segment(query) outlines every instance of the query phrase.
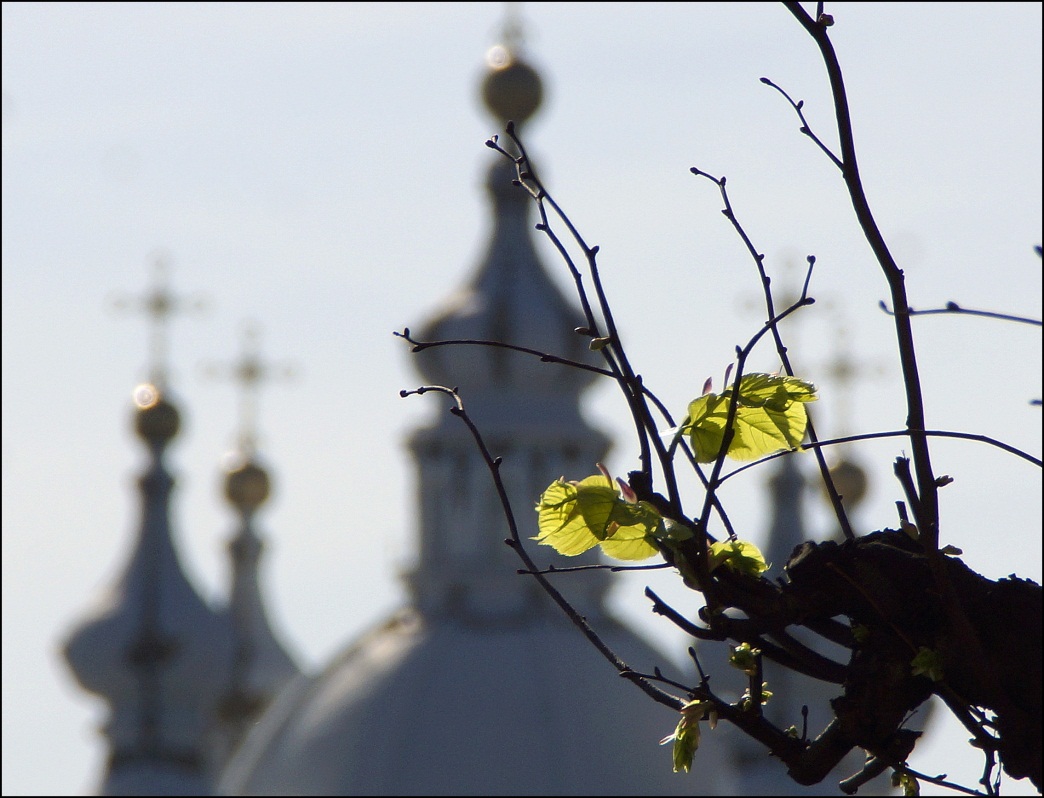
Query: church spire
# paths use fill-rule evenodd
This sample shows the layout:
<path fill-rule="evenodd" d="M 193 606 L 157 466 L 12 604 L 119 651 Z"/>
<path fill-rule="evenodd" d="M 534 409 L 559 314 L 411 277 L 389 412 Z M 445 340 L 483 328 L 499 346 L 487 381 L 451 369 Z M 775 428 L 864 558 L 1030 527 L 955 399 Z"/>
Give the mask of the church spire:
<path fill-rule="evenodd" d="M 815 537 L 808 525 L 809 511 L 808 500 L 818 498 L 810 489 L 801 454 L 781 457 L 768 481 L 770 517 L 763 553 L 771 566 L 769 577 L 785 579 L 784 567 L 797 545 Z M 837 686 L 807 677 L 766 659 L 763 664 L 764 678 L 774 697 L 764 708 L 764 715 L 780 728 L 807 726 L 809 736 L 818 735 L 830 720 L 829 702 L 841 690 Z M 786 777 L 779 762 L 766 756 L 761 746 L 750 738 L 740 736 L 734 746 L 741 788 L 739 794 L 771 794 Z M 837 424 L 839 437 L 848 416 L 843 403 L 849 384 L 862 374 L 843 347 L 844 333 L 839 328 L 834 339 L 840 345 L 831 361 L 814 370 L 830 378 L 835 407 L 839 407 Z M 866 494 L 867 476 L 856 461 L 840 458 L 830 470 L 835 486 L 843 498 L 846 511 L 852 513 Z M 830 658 L 843 661 L 849 652 L 801 629 L 790 629 L 791 634 L 804 644 Z M 836 787 L 826 780 L 805 789 L 809 795 L 836 794 Z M 856 770 L 863 765 L 861 751 L 849 753 L 842 770 Z M 885 789 L 880 776 L 873 785 Z M 817 472 L 815 482 L 822 484 Z M 795 331 L 790 329 L 791 340 Z"/>
<path fill-rule="evenodd" d="M 859 365 L 852 359 L 848 344 L 848 331 L 843 325 L 839 325 L 834 336 L 836 347 L 834 355 L 826 365 L 826 373 L 832 381 L 837 395 L 833 437 L 842 437 L 850 434 L 852 385 L 858 379 L 880 375 L 881 365 L 872 363 Z M 842 455 L 837 453 L 831 457 L 830 474 L 848 512 L 854 510 L 865 498 L 870 483 L 866 470 L 855 455 L 848 451 Z"/>
<path fill-rule="evenodd" d="M 616 677 L 532 579 L 518 575 L 519 560 L 503 542 L 507 531 L 497 492 L 474 442 L 459 419 L 443 411 L 434 425 L 415 433 L 410 443 L 418 470 L 420 557 L 410 577 L 413 604 L 348 645 L 310 681 L 300 681 L 284 692 L 231 761 L 221 785 L 231 794 L 396 795 L 465 795 L 678 794 L 690 790 L 670 772 L 670 751 L 654 746 L 664 733 L 663 709 Z M 427 380 L 457 387 L 495 455 L 524 537 L 536 534 L 534 503 L 547 484 L 559 474 L 591 473 L 608 446 L 606 439 L 583 423 L 578 399 L 590 376 L 514 352 L 462 345 L 429 348 L 413 356 Z M 575 358 L 593 356 L 573 329 L 583 318 L 558 292 L 536 258 L 524 190 L 511 187 L 511 170 L 496 164 L 490 182 L 494 215 L 492 240 L 470 283 L 417 335 L 425 340 L 463 337 L 508 341 Z M 605 571 L 585 571 L 559 582 L 575 605 L 596 623 L 603 640 L 637 669 L 649 673 L 665 660 L 602 609 Z M 699 782 L 704 793 L 721 795 L 729 773 L 717 767 Z M 626 734 L 591 737 L 625 719 Z"/>
<path fill-rule="evenodd" d="M 153 333 L 150 374 L 152 381 L 135 388 L 135 430 L 148 449 L 148 465 L 139 480 L 143 513 L 134 546 L 120 578 L 85 621 L 72 632 L 65 646 L 65 656 L 84 689 L 104 697 L 112 709 L 104 730 L 111 747 L 102 794 L 207 794 L 210 784 L 210 765 L 205 739 L 219 688 L 218 677 L 230 653 L 218 620 L 187 579 L 181 567 L 172 536 L 169 501 L 174 482 L 165 464 L 165 451 L 180 429 L 180 413 L 167 394 L 165 338 Z M 158 327 L 171 311 L 170 294 L 159 288 L 146 297 L 144 304 Z"/>
<path fill-rule="evenodd" d="M 281 688 L 301 672 L 272 631 L 260 589 L 259 568 L 264 543 L 254 527 L 255 514 L 270 496 L 271 481 L 257 454 L 257 394 L 262 382 L 292 373 L 290 368 L 263 361 L 258 353 L 256 324 L 244 324 L 242 355 L 226 369 L 238 384 L 241 398 L 237 450 L 231 453 L 224 483 L 224 495 L 238 516 L 237 529 L 228 544 L 231 569 L 231 582 L 228 603 L 223 615 L 232 645 L 231 667 L 218 713 L 222 760 L 233 752 L 245 734 Z"/>
<path fill-rule="evenodd" d="M 518 559 L 504 544 L 504 519 L 490 476 L 472 441 L 456 419 L 446 414 L 436 426 L 416 432 L 410 444 L 418 464 L 421 505 L 419 565 L 410 577 L 415 601 L 421 612 L 460 619 L 498 621 L 530 617 L 543 599 L 535 582 L 517 577 Z M 504 457 L 501 471 L 525 538 L 536 534 L 533 503 L 554 476 L 592 472 L 609 447 L 605 436 L 589 427 L 580 414 L 579 397 L 594 377 L 591 373 L 541 362 L 538 358 L 501 348 L 482 346 L 433 347 L 415 355 L 415 364 L 429 382 L 458 387 L 470 414 L 495 452 Z M 459 290 L 419 333 L 423 340 L 468 339 L 512 343 L 579 361 L 592 361 L 585 340 L 572 331 L 583 322 L 582 312 L 563 296 L 541 263 L 535 248 L 531 199 L 525 191 L 513 185 L 514 164 L 497 154 L 486 179 L 492 203 L 492 234 L 485 253 L 469 283 Z M 537 112 L 544 93 L 539 73 L 520 57 L 518 40 L 493 47 L 482 86 L 484 104 L 502 126 L 508 119 L 521 126 Z M 588 593 L 577 600 L 588 612 L 600 612 L 605 574 L 593 573 L 570 580 L 569 589 Z"/>

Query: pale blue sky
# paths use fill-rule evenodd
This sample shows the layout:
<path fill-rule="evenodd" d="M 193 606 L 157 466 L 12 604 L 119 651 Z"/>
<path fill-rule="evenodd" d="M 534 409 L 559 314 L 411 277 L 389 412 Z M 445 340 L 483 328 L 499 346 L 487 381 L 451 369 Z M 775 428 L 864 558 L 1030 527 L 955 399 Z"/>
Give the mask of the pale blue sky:
<path fill-rule="evenodd" d="M 275 471 L 275 497 L 259 520 L 270 541 L 265 567 L 273 620 L 306 667 L 316 667 L 403 600 L 395 572 L 409 565 L 415 519 L 412 469 L 401 441 L 435 411 L 435 403 L 396 395 L 419 382 L 392 330 L 419 323 L 471 273 L 489 230 L 482 180 L 493 155 L 482 143 L 496 129 L 477 101 L 477 84 L 504 14 L 501 4 L 3 4 L 3 793 L 82 794 L 96 784 L 102 765 L 101 702 L 79 691 L 56 651 L 60 641 L 122 566 L 138 516 L 132 478 L 145 460 L 129 429 L 130 390 L 146 373 L 144 320 L 108 310 L 108 297 L 145 290 L 152 252 L 169 252 L 174 290 L 207 295 L 209 313 L 175 321 L 172 333 L 173 384 L 188 421 L 169 461 L 179 480 L 173 517 L 186 566 L 207 596 L 221 594 L 232 515 L 220 500 L 219 460 L 234 441 L 236 397 L 230 385 L 200 378 L 200 363 L 235 357 L 241 319 L 259 319 L 265 356 L 298 364 L 299 377 L 261 394 L 261 450 Z M 836 170 L 805 136 L 784 100 L 757 80 L 766 75 L 806 102 L 807 119 L 827 142 L 834 141 L 825 72 L 810 39 L 779 4 L 537 4 L 523 7 L 529 55 L 545 77 L 548 100 L 527 134 L 546 181 L 591 243 L 600 244 L 603 274 L 633 359 L 649 383 L 678 413 L 751 333 L 759 318 L 744 306 L 759 291 L 755 271 L 721 210 L 715 187 L 688 174 L 690 165 L 727 177 L 734 207 L 781 282 L 812 252 L 820 259 L 811 293 L 821 300 L 796 331 L 795 352 L 824 395 L 817 408 L 821 431 L 897 429 L 905 418 L 889 320 L 876 307 L 887 290 L 859 233 Z M 835 41 L 848 82 L 863 176 L 879 221 L 905 271 L 915 307 L 948 302 L 1040 317 L 1041 183 L 1041 6 L 1037 4 L 842 4 L 833 4 Z M 930 426 L 985 433 L 1040 454 L 1041 414 L 1026 401 L 1040 395 L 1041 330 L 978 319 L 931 316 L 916 324 Z M 979 444 L 948 441 L 936 445 L 935 468 L 957 480 L 943 492 L 944 536 L 986 575 L 1041 578 L 1039 470 Z M 894 438 L 857 449 L 875 481 L 860 520 L 867 530 L 896 523 L 891 462 L 903 447 Z M 622 581 L 617 603 L 651 637 L 679 652 L 683 640 L 648 612 L 640 588 L 649 581 L 680 602 L 692 602 L 663 575 Z M 951 724 L 940 728 L 914 762 L 973 785 L 979 763 L 962 749 L 965 733 Z M 841 323 L 859 362 L 876 375 L 858 385 L 846 419 L 823 365 L 834 353 Z M 610 466 L 622 474 L 635 458 L 618 393 L 604 386 L 590 398 L 591 419 L 618 438 Z M 735 522 L 757 539 L 764 520 L 764 472 L 752 471 L 725 490 Z M 753 366 L 776 368 L 767 348 Z"/>

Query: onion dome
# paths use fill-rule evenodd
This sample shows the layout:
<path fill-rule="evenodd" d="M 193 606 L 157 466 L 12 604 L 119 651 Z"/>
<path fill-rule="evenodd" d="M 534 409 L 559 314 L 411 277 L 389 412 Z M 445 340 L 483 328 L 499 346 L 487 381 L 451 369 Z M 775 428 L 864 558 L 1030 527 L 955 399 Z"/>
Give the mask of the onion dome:
<path fill-rule="evenodd" d="M 224 772 L 219 792 L 236 795 L 730 795 L 734 774 L 725 754 L 730 736 L 725 724 L 703 736 L 695 770 L 689 775 L 672 773 L 671 748 L 657 743 L 674 730 L 678 714 L 654 702 L 633 685 L 618 677 L 585 637 L 558 613 L 521 626 L 485 630 L 428 620 L 406 609 L 344 649 L 318 676 L 293 682 L 271 707 Z M 599 629 L 604 641 L 639 670 L 664 665 L 664 657 L 618 623 L 607 621 Z"/>
<path fill-rule="evenodd" d="M 150 447 L 150 463 L 139 481 L 143 516 L 130 557 L 119 579 L 69 637 L 63 653 L 83 688 L 106 699 L 111 711 L 103 730 L 112 749 L 101 790 L 102 794 L 207 794 L 212 774 L 207 735 L 231 652 L 222 624 L 192 586 L 181 567 L 172 536 L 169 515 L 169 499 L 174 483 L 163 462 L 164 448 L 178 431 L 179 419 L 177 408 L 150 385 L 136 390 L 135 428 Z"/>
<path fill-rule="evenodd" d="M 247 321 L 242 325 L 243 353 L 233 364 L 211 365 L 207 373 L 231 376 L 241 389 L 237 450 L 227 456 L 223 483 L 224 495 L 237 515 L 237 526 L 227 545 L 231 575 L 228 599 L 220 614 L 233 648 L 231 666 L 226 674 L 225 689 L 218 711 L 215 746 L 223 760 L 232 754 L 275 696 L 288 681 L 299 674 L 299 669 L 271 629 L 260 585 L 260 564 L 265 544 L 255 528 L 255 514 L 271 495 L 271 479 L 256 455 L 257 394 L 261 384 L 277 376 L 288 376 L 290 372 L 265 361 L 260 357 L 257 346 L 259 329 L 255 322 Z"/>

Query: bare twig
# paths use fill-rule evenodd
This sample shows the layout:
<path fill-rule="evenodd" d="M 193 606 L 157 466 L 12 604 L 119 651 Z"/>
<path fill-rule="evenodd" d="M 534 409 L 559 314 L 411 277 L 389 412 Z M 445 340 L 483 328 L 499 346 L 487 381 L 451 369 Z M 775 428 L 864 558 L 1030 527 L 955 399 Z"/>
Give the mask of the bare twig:
<path fill-rule="evenodd" d="M 564 567 L 557 567 L 552 564 L 545 569 L 534 571 L 526 569 L 517 569 L 516 574 L 556 574 L 595 570 L 606 570 L 612 572 L 660 570 L 671 567 L 667 562 L 649 565 L 636 565 L 626 566 L 603 564 L 594 564 Z"/>
<path fill-rule="evenodd" d="M 896 768 L 899 772 L 908 774 L 920 781 L 937 785 L 963 794 L 975 796 L 984 796 L 986 794 L 950 781 L 946 780 L 946 774 L 941 774 L 937 776 L 931 776 L 914 770 L 904 765 L 897 765 Z"/>
<path fill-rule="evenodd" d="M 799 642 L 787 632 L 790 625 L 802 626 L 861 653 L 851 630 L 809 597 L 787 590 L 787 584 L 719 569 L 711 575 L 707 560 L 710 514 L 718 513 L 734 536 L 717 494 L 724 481 L 752 466 L 793 452 L 781 452 L 723 474 L 740 398 L 739 389 L 749 354 L 770 333 L 786 374 L 794 376 L 778 324 L 788 315 L 815 301 L 807 294 L 816 258 L 810 256 L 800 299 L 778 314 L 763 259 L 734 215 L 724 181 L 694 168 L 692 172 L 718 185 L 728 217 L 754 260 L 765 294 L 767 320 L 745 346 L 738 347 L 721 446 L 707 475 L 680 436 L 665 444 L 653 419 L 655 409 L 673 429 L 675 421 L 630 364 L 600 279 L 596 246 L 589 246 L 537 176 L 513 125 L 506 128 L 519 154 L 514 156 L 492 139 L 487 144 L 513 161 L 518 185 L 531 195 L 541 216 L 537 229 L 546 234 L 572 273 L 588 325 L 576 331 L 589 337 L 605 358 L 606 369 L 503 342 L 466 339 L 428 342 L 414 340 L 407 329 L 400 334 L 416 350 L 445 345 L 494 346 L 612 378 L 624 393 L 639 441 L 641 469 L 629 475 L 636 496 L 693 531 L 693 536 L 658 544 L 668 562 L 650 566 L 594 565 L 538 568 L 523 546 L 500 474 L 501 459 L 492 457 L 455 389 L 430 385 L 401 395 L 438 391 L 453 398 L 452 412 L 467 425 L 493 478 L 510 532 L 508 541 L 526 566 L 517 572 L 533 577 L 615 668 L 660 703 L 680 710 L 685 702 L 653 684 L 662 683 L 711 704 L 716 712 L 785 761 L 794 780 L 806 785 L 822 779 L 858 741 L 872 755 L 861 772 L 841 783 L 843 791 L 852 791 L 887 768 L 975 796 L 982 793 L 909 771 L 904 762 L 919 733 L 904 729 L 905 718 L 887 732 L 853 735 L 839 709 L 827 730 L 814 741 L 807 740 L 807 706 L 803 712 L 806 727 L 797 740 L 763 718 L 760 668 L 751 676 L 746 703 L 729 704 L 710 692 L 709 677 L 690 648 L 701 682 L 692 688 L 661 675 L 637 673 L 620 660 L 547 578 L 553 574 L 585 570 L 643 570 L 683 565 L 687 583 L 702 592 L 707 604 L 698 614 L 706 629 L 687 619 L 646 588 L 654 610 L 699 640 L 749 642 L 786 668 L 845 685 L 846 695 L 859 675 Z M 927 444 L 930 437 L 955 437 L 985 442 L 1041 466 L 1040 459 L 986 436 L 926 429 L 910 317 L 932 313 L 967 313 L 1040 325 L 1039 321 L 983 311 L 970 311 L 955 305 L 919 312 L 909 307 L 904 280 L 875 223 L 859 176 L 843 78 L 826 30 L 834 22 L 819 2 L 814 20 L 795 2 L 785 4 L 819 45 L 831 82 L 840 146 L 839 158 L 811 130 L 803 114 L 803 105 L 766 77 L 763 82 L 781 92 L 801 119 L 802 129 L 841 171 L 858 221 L 888 281 L 894 312 L 882 305 L 894 318 L 906 391 L 906 429 L 819 441 L 810 420 L 806 448 L 813 449 L 849 549 L 868 539 L 856 540 L 824 459 L 826 446 L 881 437 L 909 437 L 914 461 L 898 458 L 895 468 L 919 528 L 934 594 L 957 646 L 968 653 L 973 684 L 986 685 L 990 678 L 980 642 L 954 591 L 939 544 L 938 487 L 949 479 L 934 477 Z M 988 795 L 996 794 L 999 777 L 993 778 L 999 739 L 990 733 L 991 724 L 942 680 L 929 689 L 936 691 L 970 732 L 987 759 L 981 781 Z M 871 587 L 859 581 L 858 570 L 846 571 L 828 560 L 826 566 L 880 617 L 880 623 L 915 653 L 915 636 L 884 612 Z M 673 457 L 681 447 L 706 489 L 700 514 L 690 519 L 684 513 L 675 478 Z M 560 220 L 585 257 L 594 295 L 589 299 L 582 275 L 549 220 L 549 211 Z M 986 686 L 984 706 L 1005 711 L 1009 697 Z M 653 466 L 659 463 L 668 496 L 661 496 L 653 487 Z M 725 615 L 724 609 L 739 610 L 743 616 Z"/>
<path fill-rule="evenodd" d="M 633 672 L 628 665 L 615 654 L 589 624 L 539 570 L 522 543 L 510 501 L 500 473 L 501 458 L 491 455 L 480 432 L 466 411 L 462 399 L 454 389 L 435 385 L 400 391 L 400 396 L 420 395 L 430 392 L 442 393 L 452 398 L 454 404 L 449 411 L 462 420 L 471 434 L 492 477 L 511 536 L 505 541 L 522 560 L 527 569 L 552 599 L 598 650 L 619 672 Z M 630 675 L 630 679 L 653 700 L 679 711 L 685 702 L 680 699 L 661 690 L 637 675 Z"/>
<path fill-rule="evenodd" d="M 446 339 L 434 341 L 420 341 L 412 337 L 411 330 L 407 327 L 401 332 L 393 332 L 394 336 L 402 338 L 412 345 L 411 352 L 417 353 L 433 347 L 470 345 L 505 349 L 535 356 L 543 362 L 560 364 L 608 377 L 614 376 L 611 371 L 579 361 L 572 360 L 531 348 L 499 341 L 482 339 Z"/>
<path fill-rule="evenodd" d="M 771 281 L 764 268 L 764 255 L 759 253 L 736 216 L 728 196 L 725 177 L 717 178 L 693 166 L 690 170 L 697 177 L 704 177 L 718 186 L 724 205 L 722 212 L 733 225 L 755 263 L 761 279 L 769 321 L 767 323 L 772 332 L 777 352 L 785 372 L 790 376 L 795 376 L 788 354 L 777 325 L 781 317 L 775 318 L 774 301 L 771 289 Z M 824 456 L 817 451 L 816 456 L 821 476 L 837 520 L 844 536 L 849 540 L 855 537 L 848 517 Z M 808 268 L 802 290 L 801 299 L 806 299 L 812 272 L 816 258 L 810 255 L 808 259 Z M 818 437 L 810 415 L 806 429 L 811 442 L 815 442 Z"/>
<path fill-rule="evenodd" d="M 518 171 L 518 184 L 528 189 L 537 202 L 543 222 L 536 227 L 545 233 L 563 256 L 569 258 L 564 247 L 550 226 L 544 205 L 549 205 L 568 230 L 572 238 L 584 253 L 606 329 L 605 340 L 601 349 L 606 358 L 614 361 L 619 371 L 617 381 L 627 400 L 638 433 L 641 467 L 651 482 L 652 476 L 651 450 L 655 450 L 666 486 L 668 498 L 676 514 L 680 516 L 684 514 L 680 495 L 668 452 L 657 434 L 656 426 L 646 402 L 641 378 L 633 369 L 628 358 L 600 277 L 597 261 L 598 247 L 589 245 L 566 214 L 539 180 L 512 123 L 508 123 L 507 132 L 519 150 L 521 156 L 515 160 Z M 584 291 L 578 270 L 571 265 L 578 291 Z M 590 307 L 585 293 L 581 301 Z"/>
<path fill-rule="evenodd" d="M 890 252 L 870 208 L 859 172 L 847 94 L 839 62 L 828 33 L 828 26 L 822 17 L 813 20 L 800 4 L 791 0 L 783 3 L 818 45 L 826 67 L 833 96 L 840 145 L 843 177 L 858 221 L 866 239 L 884 273 L 890 289 L 895 316 L 895 326 L 907 401 L 907 426 L 909 430 L 918 490 L 928 527 L 922 530 L 924 545 L 930 550 L 938 550 L 939 544 L 937 485 L 932 467 L 927 439 L 922 431 L 926 428 L 922 393 L 911 324 L 904 276 Z"/>
<path fill-rule="evenodd" d="M 1027 324 L 1040 327 L 1043 322 L 1039 319 L 990 311 L 965 308 L 950 300 L 944 307 L 921 310 L 916 310 L 912 307 L 907 311 L 910 316 L 941 314 L 958 314 L 969 315 Z M 894 316 L 895 314 L 882 299 L 878 305 L 886 314 Z"/>
<path fill-rule="evenodd" d="M 837 167 L 843 171 L 843 164 L 839 158 L 813 133 L 803 114 L 803 100 L 795 102 L 785 90 L 766 77 L 761 77 L 761 82 L 775 89 L 787 99 L 794 109 L 802 123 L 800 132 L 806 135 L 814 141 L 820 148 L 834 163 Z"/>
<path fill-rule="evenodd" d="M 899 437 L 908 437 L 910 430 L 902 430 L 884 431 L 858 434 L 803 444 L 800 449 L 781 451 L 738 467 L 720 478 L 720 483 L 749 469 L 771 460 L 800 453 L 804 449 L 821 449 L 831 446 L 878 438 Z M 928 437 L 950 438 L 968 440 L 988 444 L 1014 455 L 1038 467 L 1042 466 L 1041 459 L 1011 445 L 985 435 L 943 430 L 926 430 L 921 432 Z"/>

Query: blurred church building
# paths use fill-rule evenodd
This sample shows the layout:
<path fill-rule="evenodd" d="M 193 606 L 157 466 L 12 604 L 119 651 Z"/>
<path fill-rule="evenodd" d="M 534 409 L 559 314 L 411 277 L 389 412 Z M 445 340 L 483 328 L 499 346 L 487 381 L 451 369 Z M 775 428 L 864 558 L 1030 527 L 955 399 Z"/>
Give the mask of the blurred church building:
<path fill-rule="evenodd" d="M 238 521 L 228 543 L 229 587 L 220 607 L 204 602 L 179 563 L 170 510 L 174 483 L 165 454 L 179 430 L 179 410 L 162 362 L 155 362 L 151 382 L 135 391 L 134 425 L 149 458 L 138 482 L 142 518 L 120 578 L 72 628 L 62 650 L 80 686 L 108 702 L 104 772 L 94 789 L 104 795 L 612 795 L 837 794 L 835 777 L 809 790 L 788 781 L 783 766 L 725 724 L 704 737 L 692 774 L 672 773 L 670 747 L 656 744 L 673 730 L 678 717 L 619 676 L 531 578 L 516 573 L 522 562 L 504 542 L 507 527 L 493 481 L 464 423 L 446 411 L 411 436 L 409 447 L 418 472 L 417 565 L 407 577 L 409 600 L 402 609 L 349 644 L 317 673 L 302 673 L 269 625 L 258 571 L 264 544 L 254 522 L 269 493 L 270 476 L 256 449 L 252 414 L 244 414 L 236 463 L 226 474 L 225 495 Z M 536 534 L 535 500 L 555 476 L 590 474 L 611 443 L 581 417 L 580 397 L 596 375 L 500 348 L 461 345 L 433 347 L 411 356 L 428 383 L 458 387 L 491 452 L 503 458 L 502 473 L 524 540 Z M 413 333 L 421 340 L 499 340 L 592 363 L 586 339 L 574 333 L 583 316 L 556 288 L 534 250 L 533 199 L 513 184 L 514 164 L 492 152 L 487 184 L 493 225 L 488 246 L 469 282 Z M 613 650 L 636 671 L 674 673 L 679 656 L 658 652 L 612 615 L 606 604 L 609 572 L 590 569 L 556 582 Z M 542 82 L 512 38 L 484 78 L 483 101 L 501 125 L 510 118 L 521 127 L 541 106 Z M 806 488 L 795 457 L 785 457 L 772 483 L 774 516 L 765 553 L 778 575 L 793 546 L 807 537 L 801 497 Z M 800 726 L 801 702 L 825 704 L 840 689 L 781 673 L 767 676 L 776 697 L 767 709 Z M 235 372 L 249 392 L 264 370 L 249 349 Z M 157 288 L 149 306 L 158 320 L 170 309 L 168 296 Z M 600 562 L 594 554 L 567 559 L 540 557 L 559 566 Z M 810 734 L 829 719 L 811 717 Z"/>

